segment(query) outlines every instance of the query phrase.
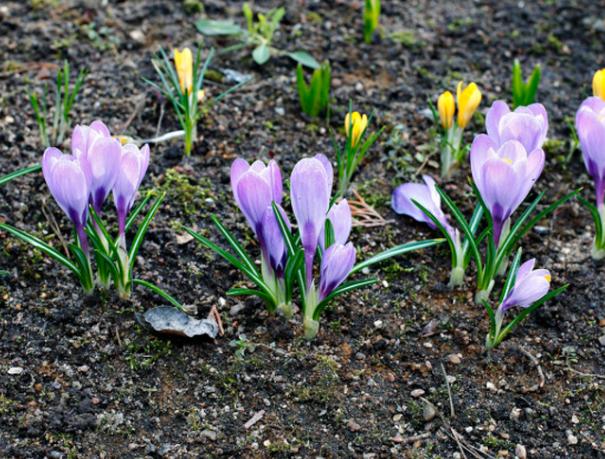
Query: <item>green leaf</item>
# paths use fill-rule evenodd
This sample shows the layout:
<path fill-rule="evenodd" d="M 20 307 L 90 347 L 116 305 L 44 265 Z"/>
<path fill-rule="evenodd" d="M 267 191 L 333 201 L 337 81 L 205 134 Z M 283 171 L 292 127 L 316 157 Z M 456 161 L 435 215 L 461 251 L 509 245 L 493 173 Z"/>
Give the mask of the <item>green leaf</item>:
<path fill-rule="evenodd" d="M 271 306 L 275 306 L 275 302 L 273 298 L 268 294 L 262 291 L 254 289 L 242 288 L 232 288 L 226 292 L 226 295 L 231 296 L 255 296 L 260 298 Z"/>
<path fill-rule="evenodd" d="M 445 241 L 445 239 L 441 238 L 439 239 L 433 239 L 409 242 L 386 250 L 364 261 L 359 263 L 353 267 L 351 274 L 359 271 L 374 264 L 381 262 L 390 258 L 408 253 L 417 250 L 434 246 Z"/>
<path fill-rule="evenodd" d="M 316 69 L 320 67 L 320 65 L 318 61 L 308 53 L 304 51 L 296 51 L 294 52 L 287 52 L 286 55 L 295 61 L 309 68 Z"/>
<path fill-rule="evenodd" d="M 452 268 L 458 265 L 457 261 L 457 253 L 455 243 L 447 230 L 437 218 L 433 213 L 416 200 L 412 199 L 412 202 L 424 213 L 425 213 L 437 227 L 444 236 L 448 243 L 450 250 L 451 254 L 451 258 Z"/>
<path fill-rule="evenodd" d="M 254 262 L 244 249 L 230 232 L 226 229 L 214 214 L 211 218 L 221 234 L 227 241 L 232 248 L 239 257 L 245 264 L 250 271 L 255 272 L 256 268 Z"/>
<path fill-rule="evenodd" d="M 134 266 L 138 252 L 145 236 L 148 230 L 150 224 L 161 204 L 167 193 L 163 192 L 156 200 L 148 212 L 143 221 L 139 227 L 137 232 L 132 242 L 128 256 L 129 256 L 130 269 L 132 270 Z"/>
<path fill-rule="evenodd" d="M 317 305 L 313 313 L 313 319 L 318 320 L 320 316 L 323 311 L 332 300 L 338 296 L 349 292 L 353 290 L 363 288 L 367 286 L 372 285 L 378 281 L 372 278 L 354 281 L 346 282 L 339 287 L 334 290 L 323 300 Z"/>
<path fill-rule="evenodd" d="M 242 33 L 243 31 L 240 26 L 229 20 L 213 20 L 201 19 L 197 21 L 196 20 L 195 25 L 198 31 L 203 34 L 209 36 L 232 35 L 237 35 Z"/>
<path fill-rule="evenodd" d="M 481 256 L 475 240 L 475 237 L 472 230 L 461 212 L 456 205 L 442 189 L 437 186 L 436 189 L 439 194 L 452 215 L 465 235 L 465 239 L 469 242 L 471 253 L 475 261 L 478 273 L 483 273 L 483 266 Z"/>
<path fill-rule="evenodd" d="M 184 312 L 184 307 L 176 299 L 166 292 L 159 287 L 152 283 L 141 279 L 133 279 L 133 283 L 141 286 L 147 288 L 167 301 L 178 309 Z"/>
<path fill-rule="evenodd" d="M 128 232 L 135 220 L 144 207 L 150 200 L 153 196 L 152 192 L 148 192 L 143 200 L 132 210 L 130 212 L 125 224 L 125 232 Z"/>
<path fill-rule="evenodd" d="M 4 230 L 13 236 L 29 244 L 35 248 L 38 249 L 72 271 L 78 278 L 82 277 L 79 269 L 71 260 L 49 245 L 40 239 L 23 231 L 4 223 L 0 223 L 0 230 Z"/>
<path fill-rule="evenodd" d="M 494 337 L 495 338 L 494 336 L 496 332 L 496 325 L 495 312 L 487 300 L 484 300 L 482 303 L 488 315 L 489 321 L 489 333 L 490 337 Z"/>
<path fill-rule="evenodd" d="M 271 55 L 270 48 L 264 43 L 262 43 L 253 50 L 252 56 L 254 60 L 257 64 L 262 65 L 266 63 L 270 59 Z"/>
<path fill-rule="evenodd" d="M 0 178 L 0 186 L 1 186 L 18 177 L 34 172 L 41 171 L 41 164 L 36 164 L 25 168 L 19 169 L 1 177 Z"/>
<path fill-rule="evenodd" d="M 499 298 L 499 303 L 501 304 L 507 296 L 514 285 L 516 278 L 517 271 L 520 265 L 522 250 L 523 249 L 519 248 L 511 265 L 504 285 Z"/>
<path fill-rule="evenodd" d="M 525 89 L 525 105 L 531 104 L 535 102 L 536 94 L 540 83 L 541 77 L 541 68 L 538 63 L 534 68 L 526 84 Z"/>
<path fill-rule="evenodd" d="M 519 60 L 515 59 L 513 66 L 512 73 L 512 89 L 513 107 L 517 107 L 523 104 L 524 94 L 524 85 L 522 79 L 522 73 L 521 66 Z"/>
<path fill-rule="evenodd" d="M 591 203 L 582 197 L 578 195 L 578 199 L 582 205 L 584 205 L 589 211 L 594 221 L 596 234 L 595 238 L 598 242 L 603 240 L 603 226 L 601 220 L 600 214 L 596 206 Z"/>

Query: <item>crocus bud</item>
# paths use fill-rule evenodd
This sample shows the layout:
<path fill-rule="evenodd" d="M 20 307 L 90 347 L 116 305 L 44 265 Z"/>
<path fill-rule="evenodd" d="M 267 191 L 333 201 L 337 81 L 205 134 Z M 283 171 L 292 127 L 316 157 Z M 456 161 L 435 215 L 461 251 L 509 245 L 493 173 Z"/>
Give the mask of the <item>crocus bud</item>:
<path fill-rule="evenodd" d="M 331 180 L 328 176 L 324 162 L 316 157 L 302 159 L 295 166 L 290 177 L 291 187 L 291 203 L 298 225 L 305 254 L 307 284 L 309 288 L 312 278 L 312 265 L 321 230 L 323 229 L 330 198 L 330 186 Z"/>
<path fill-rule="evenodd" d="M 117 210 L 119 230 L 120 234 L 124 233 L 126 217 L 130 211 L 135 199 L 137 191 L 145 175 L 149 162 L 150 150 L 146 143 L 140 150 L 135 144 L 128 144 L 121 147 L 121 155 L 118 175 L 113 188 L 113 192 L 114 202 Z"/>
<path fill-rule="evenodd" d="M 547 113 L 543 105 L 538 103 L 532 104 L 526 107 L 519 107 L 511 112 L 507 104 L 503 101 L 495 101 L 488 111 L 486 117 L 486 127 L 488 135 L 496 145 L 500 145 L 509 140 L 517 140 L 522 143 L 525 149 L 529 152 L 542 147 L 546 139 L 548 128 L 548 118 Z"/>
<path fill-rule="evenodd" d="M 543 170 L 545 158 L 543 149 L 536 149 L 528 153 L 520 142 L 516 140 L 509 140 L 498 147 L 489 136 L 482 134 L 476 137 L 472 144 L 470 154 L 472 177 L 483 199 L 491 214 L 493 222 L 494 240 L 498 245 L 504 223 L 517 208 L 525 198 Z"/>
<path fill-rule="evenodd" d="M 593 95 L 602 99 L 605 100 L 605 68 L 595 72 L 592 83 L 593 89 Z"/>
<path fill-rule="evenodd" d="M 437 106 L 441 124 L 444 129 L 449 129 L 453 124 L 453 119 L 455 111 L 455 102 L 454 97 L 450 91 L 445 91 L 439 96 Z"/>
<path fill-rule="evenodd" d="M 399 186 L 393 191 L 391 204 L 394 211 L 399 214 L 407 215 L 420 222 L 425 223 L 435 230 L 436 226 L 432 220 L 422 211 L 415 205 L 414 200 L 431 212 L 448 231 L 451 228 L 444 213 L 441 208 L 441 199 L 439 194 L 436 189 L 435 182 L 430 176 L 424 175 L 423 178 L 425 184 L 415 183 L 406 183 Z"/>
<path fill-rule="evenodd" d="M 86 224 L 88 212 L 89 192 L 89 187 L 90 179 L 77 158 L 71 155 L 64 154 L 56 148 L 52 147 L 45 150 L 42 161 L 42 169 L 45 180 L 49 188 L 51 193 L 59 206 L 72 221 L 78 230 L 81 230 Z"/>
<path fill-rule="evenodd" d="M 342 199 L 338 204 L 332 206 L 327 215 L 327 220 L 329 220 L 332 226 L 334 234 L 334 243 L 345 244 L 349 237 L 352 227 L 352 216 L 350 207 L 346 199 Z M 323 229 L 320 233 L 320 245 L 324 251 L 325 249 L 325 224 Z"/>
<path fill-rule="evenodd" d="M 250 166 L 244 159 L 238 158 L 231 165 L 231 184 L 235 199 L 238 206 L 244 214 L 250 226 L 255 233 L 257 237 L 261 237 L 262 220 L 267 208 L 271 206 L 272 200 L 281 205 L 283 190 L 281 174 L 278 164 L 273 159 L 267 166 L 261 161 L 256 161 Z"/>
<path fill-rule="evenodd" d="M 350 242 L 345 245 L 339 244 L 334 244 L 325 251 L 322 258 L 320 276 L 319 300 L 321 301 L 342 283 L 347 277 L 351 271 L 355 263 L 356 251 L 352 243 Z"/>
<path fill-rule="evenodd" d="M 345 130 L 347 137 L 351 137 L 351 147 L 355 147 L 358 143 L 367 127 L 368 123 L 368 119 L 366 114 L 361 115 L 359 112 L 354 112 L 352 113 L 347 113 L 345 120 Z"/>
<path fill-rule="evenodd" d="M 535 263 L 535 259 L 531 259 L 522 264 L 517 271 L 514 286 L 499 307 L 498 312 L 502 315 L 509 309 L 513 307 L 519 307 L 526 308 L 544 296 L 550 288 L 551 276 L 549 271 L 545 269 L 538 269 L 534 270 Z"/>
<path fill-rule="evenodd" d="M 473 82 L 471 83 L 463 89 L 463 82 L 459 82 L 457 89 L 457 96 L 458 114 L 457 123 L 460 128 L 464 129 L 468 124 L 481 101 L 482 95 L 476 84 Z"/>
<path fill-rule="evenodd" d="M 176 71 L 178 77 L 181 90 L 184 93 L 191 94 L 193 83 L 193 58 L 191 50 L 189 48 L 185 48 L 181 51 L 174 49 L 174 60 Z"/>
<path fill-rule="evenodd" d="M 581 105 L 576 115 L 576 119 L 575 123 L 586 168 L 589 173 L 595 182 L 597 206 L 601 209 L 604 205 L 605 189 L 605 100 L 597 97 L 589 97 Z"/>

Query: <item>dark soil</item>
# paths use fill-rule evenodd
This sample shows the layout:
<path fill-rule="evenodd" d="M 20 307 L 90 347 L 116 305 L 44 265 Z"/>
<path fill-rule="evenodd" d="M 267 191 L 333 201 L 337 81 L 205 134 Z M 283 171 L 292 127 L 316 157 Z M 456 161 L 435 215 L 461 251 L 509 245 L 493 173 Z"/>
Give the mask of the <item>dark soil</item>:
<path fill-rule="evenodd" d="M 524 239 L 525 254 L 552 271 L 554 285 L 571 284 L 568 292 L 549 302 L 488 357 L 483 346 L 488 322 L 483 311 L 472 303 L 472 271 L 464 289 L 448 292 L 449 257 L 445 248 L 432 249 L 386 263 L 376 270 L 380 283 L 334 303 L 323 318 L 320 333 L 313 343 L 303 341 L 299 317 L 289 323 L 267 313 L 259 302 L 225 298 L 225 291 L 243 277 L 193 241 L 183 243 L 181 223 L 214 235 L 209 216 L 215 213 L 256 251 L 244 220 L 230 197 L 229 166 L 234 157 L 277 159 L 286 176 L 299 158 L 322 151 L 332 157 L 328 127 L 339 129 L 349 102 L 364 112 L 376 111 L 376 124 L 387 128 L 354 181 L 360 193 L 391 223 L 379 228 L 355 228 L 353 240 L 364 257 L 405 241 L 435 236 L 427 227 L 396 216 L 388 207 L 392 188 L 405 180 L 418 180 L 418 171 L 438 175 L 437 155 L 425 109 L 443 87 L 453 89 L 458 80 L 476 81 L 484 92 L 483 111 L 497 98 L 508 98 L 511 59 L 519 57 L 526 68 L 541 62 L 544 75 L 538 98 L 548 109 L 551 125 L 546 168 L 536 188 L 550 201 L 582 185 L 587 199 L 593 191 L 577 151 L 566 163 L 570 121 L 583 98 L 589 95 L 593 71 L 605 66 L 604 11 L 600 1 L 383 1 L 384 35 L 370 45 L 361 44 L 361 1 L 296 1 L 289 2 L 276 47 L 305 50 L 332 63 L 334 104 L 330 126 L 300 116 L 291 60 L 276 57 L 260 69 L 244 51 L 220 55 L 213 63 L 214 70 L 231 69 L 254 76 L 254 81 L 211 109 L 198 128 L 202 137 L 191 158 L 183 159 L 181 142 L 152 145 L 152 163 L 143 187 L 165 189 L 169 194 L 141 249 L 135 275 L 159 284 L 204 318 L 213 304 L 220 308 L 226 335 L 214 341 L 171 341 L 151 335 L 136 323 L 133 313 L 162 303 L 160 299 L 138 288 L 128 303 L 106 295 L 86 299 L 70 274 L 33 249 L 1 233 L 0 266 L 10 273 L 0 281 L 0 457 L 486 457 L 524 455 L 532 458 L 605 457 L 605 319 L 603 269 L 589 258 L 593 229 L 589 214 L 577 203 L 568 204 Z M 2 2 L 0 6 L 0 173 L 38 162 L 42 152 L 27 95 L 28 87 L 40 87 L 64 58 L 91 71 L 72 118 L 84 124 L 101 117 L 114 132 L 144 138 L 155 136 L 163 102 L 141 79 L 155 77 L 149 58 L 161 47 L 226 45 L 222 40 L 203 40 L 192 25 L 195 16 L 176 1 L 67 2 L 35 0 Z M 45 214 L 55 216 L 66 238 L 71 230 L 38 173 L 14 181 L 0 190 L 0 218 L 59 245 Z M 203 1 L 208 17 L 241 19 L 241 2 Z M 470 211 L 466 165 L 445 187 Z M 178 128 L 167 105 L 159 133 Z M 281 2 L 257 1 L 254 8 L 267 9 Z M 467 135 L 483 130 L 481 120 L 476 119 Z M 210 94 L 223 90 L 223 83 L 209 83 Z"/>

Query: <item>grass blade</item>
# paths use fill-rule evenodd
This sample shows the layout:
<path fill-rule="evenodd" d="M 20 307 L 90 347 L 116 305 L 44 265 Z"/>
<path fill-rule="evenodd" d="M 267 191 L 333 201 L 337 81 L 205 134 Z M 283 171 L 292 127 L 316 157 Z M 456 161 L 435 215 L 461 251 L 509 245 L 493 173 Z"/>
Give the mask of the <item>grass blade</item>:
<path fill-rule="evenodd" d="M 154 284 L 144 280 L 140 279 L 133 279 L 133 284 L 142 286 L 150 290 L 164 299 L 181 311 L 185 312 L 183 307 L 176 299 L 166 292 Z"/>
<path fill-rule="evenodd" d="M 417 250 L 434 246 L 445 241 L 444 237 L 437 239 L 431 239 L 420 241 L 409 242 L 386 250 L 364 261 L 359 263 L 353 267 L 351 274 L 359 271 L 374 264 L 379 263 L 390 258 L 408 253 Z"/>

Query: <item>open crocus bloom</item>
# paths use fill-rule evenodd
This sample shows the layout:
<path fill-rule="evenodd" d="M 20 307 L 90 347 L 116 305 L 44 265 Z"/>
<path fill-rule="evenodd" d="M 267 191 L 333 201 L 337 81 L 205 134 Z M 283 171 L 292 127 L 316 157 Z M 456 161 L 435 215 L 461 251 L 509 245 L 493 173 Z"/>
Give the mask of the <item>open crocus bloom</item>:
<path fill-rule="evenodd" d="M 57 203 L 74 224 L 78 233 L 83 248 L 87 249 L 87 242 L 84 230 L 87 221 L 90 183 L 90 178 L 76 157 L 72 155 L 64 154 L 56 148 L 52 147 L 45 150 L 42 161 L 42 169 L 45 180 L 53 196 Z"/>
<path fill-rule="evenodd" d="M 436 229 L 436 225 L 424 212 L 417 207 L 414 201 L 416 201 L 432 213 L 443 226 L 449 231 L 451 228 L 444 213 L 441 208 L 441 199 L 435 187 L 435 181 L 430 176 L 424 175 L 423 178 L 425 184 L 415 183 L 406 183 L 398 186 L 393 192 L 391 203 L 393 209 L 396 213 L 410 216 L 416 220 L 428 224 L 432 229 Z"/>
<path fill-rule="evenodd" d="M 526 107 L 519 107 L 512 112 L 504 101 L 495 101 L 487 112 L 486 119 L 486 123 L 487 135 L 491 138 L 495 145 L 499 146 L 510 140 L 517 140 L 522 144 L 527 152 L 531 152 L 542 147 L 546 139 L 548 128 L 548 118 L 547 113 L 543 105 L 538 103 L 532 104 Z"/>
<path fill-rule="evenodd" d="M 111 137 L 108 129 L 102 121 L 96 120 L 90 126 L 82 125 L 76 126 L 72 135 L 71 146 L 73 154 L 77 157 L 90 178 L 90 201 L 97 213 L 101 212 L 103 203 L 113 188 L 119 172 L 121 153 L 121 144 L 119 140 Z"/>
<path fill-rule="evenodd" d="M 598 97 L 589 97 L 581 105 L 576 115 L 576 127 L 585 164 L 587 170 L 595 182 L 597 208 L 602 209 L 604 205 L 605 185 L 605 100 Z"/>
<path fill-rule="evenodd" d="M 504 223 L 523 201 L 543 170 L 545 158 L 543 150 L 538 148 L 528 153 L 522 143 L 516 140 L 509 140 L 498 146 L 488 135 L 482 134 L 476 137 L 471 147 L 470 158 L 473 179 L 485 204 L 489 210 L 493 220 L 494 242 L 498 245 Z"/>
<path fill-rule="evenodd" d="M 258 238 L 261 234 L 262 221 L 266 211 L 273 201 L 281 205 L 283 192 L 281 172 L 277 163 L 273 160 L 266 165 L 258 159 L 251 166 L 244 159 L 238 158 L 233 163 L 231 167 L 231 184 L 235 199 L 238 206 L 244 214 L 250 226 Z"/>
<path fill-rule="evenodd" d="M 534 269 L 535 263 L 535 259 L 531 259 L 522 264 L 517 270 L 514 286 L 497 310 L 501 317 L 509 308 L 516 307 L 527 308 L 547 294 L 550 288 L 551 276 L 549 271 L 545 269 Z"/>

